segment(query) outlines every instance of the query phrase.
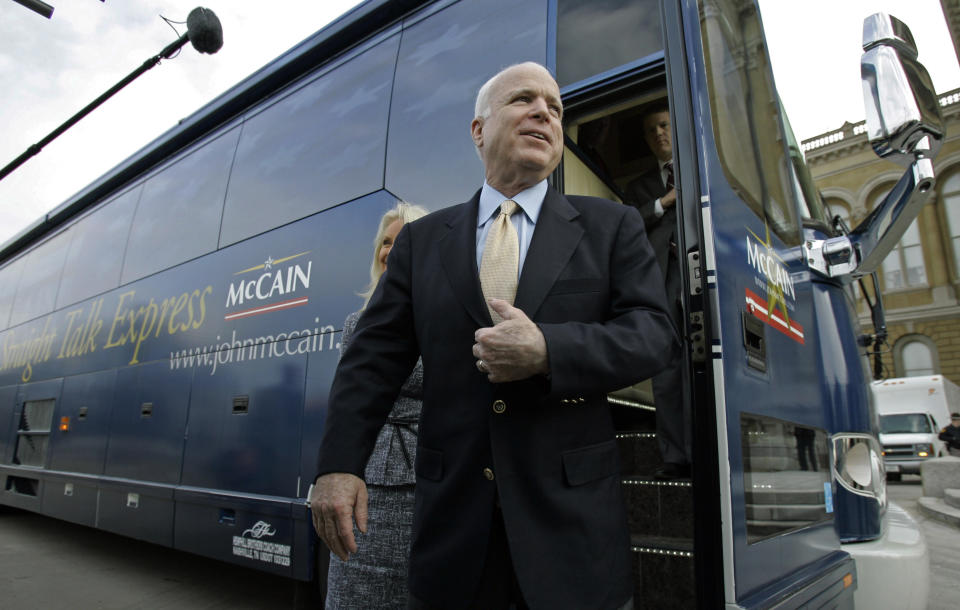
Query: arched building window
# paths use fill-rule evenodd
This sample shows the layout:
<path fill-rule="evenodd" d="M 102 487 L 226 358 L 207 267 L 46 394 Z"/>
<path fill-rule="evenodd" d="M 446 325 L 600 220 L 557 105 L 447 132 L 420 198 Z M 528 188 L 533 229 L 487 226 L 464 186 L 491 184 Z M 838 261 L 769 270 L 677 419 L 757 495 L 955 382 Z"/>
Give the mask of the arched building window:
<path fill-rule="evenodd" d="M 841 219 L 847 231 L 852 231 L 855 227 L 850 208 L 846 202 L 839 198 L 831 197 L 825 200 L 827 211 L 830 217 L 830 226 L 834 227 L 833 220 L 838 215 Z M 850 290 L 854 301 L 859 301 L 860 295 L 859 282 L 852 282 L 848 284 L 848 290 Z M 837 227 L 838 232 L 841 229 Z"/>
<path fill-rule="evenodd" d="M 960 277 L 960 172 L 955 172 L 947 178 L 941 190 L 941 195 L 947 220 L 947 225 L 950 235 L 949 237 L 953 255 L 955 273 Z"/>
<path fill-rule="evenodd" d="M 919 218 L 912 222 L 898 243 L 883 261 L 882 268 L 885 290 L 897 290 L 926 285 L 927 281 L 923 252 L 918 223 Z M 888 189 L 882 189 L 870 200 L 870 209 L 874 209 L 888 193 Z"/>
<path fill-rule="evenodd" d="M 901 337 L 894 346 L 894 356 L 896 373 L 898 377 L 924 376 L 939 373 L 939 362 L 936 345 L 928 336 L 917 334 L 912 334 Z"/>
<path fill-rule="evenodd" d="M 834 216 L 840 216 L 847 228 L 851 231 L 854 227 L 849 207 L 839 199 L 834 198 L 830 198 L 826 201 L 828 212 L 831 218 L 831 223 Z"/>

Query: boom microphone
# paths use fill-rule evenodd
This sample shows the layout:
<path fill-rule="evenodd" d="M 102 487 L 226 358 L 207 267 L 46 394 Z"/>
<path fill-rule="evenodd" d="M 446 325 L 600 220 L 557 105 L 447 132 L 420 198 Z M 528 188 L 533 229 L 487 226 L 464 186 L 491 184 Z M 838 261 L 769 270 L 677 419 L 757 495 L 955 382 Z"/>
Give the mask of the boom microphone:
<path fill-rule="evenodd" d="M 190 12 L 187 19 L 187 32 L 161 50 L 159 54 L 147 59 L 142 65 L 81 110 L 37 143 L 31 146 L 22 154 L 0 170 L 0 181 L 32 157 L 37 154 L 48 144 L 108 99 L 145 72 L 160 63 L 162 59 L 171 59 L 189 40 L 199 53 L 215 54 L 223 45 L 223 34 L 220 22 L 212 10 L 198 6 Z"/>
<path fill-rule="evenodd" d="M 223 35 L 221 23 L 213 11 L 207 8 L 197 7 L 190 12 L 187 19 L 187 27 L 189 39 L 193 46 L 199 53 L 215 54 L 223 45 Z"/>

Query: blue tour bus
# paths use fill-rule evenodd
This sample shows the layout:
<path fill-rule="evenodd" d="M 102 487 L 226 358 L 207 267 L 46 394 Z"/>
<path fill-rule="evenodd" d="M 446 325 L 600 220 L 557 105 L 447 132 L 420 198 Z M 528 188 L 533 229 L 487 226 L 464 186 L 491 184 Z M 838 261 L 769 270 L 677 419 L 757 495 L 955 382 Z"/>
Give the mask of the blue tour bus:
<path fill-rule="evenodd" d="M 875 269 L 917 212 L 934 177 L 929 161 L 943 135 L 935 100 L 908 29 L 881 14 L 865 21 L 863 72 L 871 140 L 878 152 L 909 166 L 900 185 L 864 223 L 847 234 L 833 225 L 810 179 L 774 88 L 758 9 L 752 0 L 367 0 L 204 107 L 0 247 L 0 503 L 323 586 L 325 552 L 315 540 L 306 505 L 344 318 L 360 306 L 377 218 L 400 198 L 436 209 L 465 200 L 479 187 L 483 174 L 467 132 L 478 85 L 505 65 L 527 60 L 542 62 L 557 74 L 566 107 L 564 159 L 551 181 L 561 191 L 623 200 L 624 185 L 653 163 L 640 132 L 642 108 L 655 100 L 670 102 L 679 199 L 678 243 L 684 277 L 684 376 L 689 388 L 695 466 L 691 480 L 661 482 L 648 475 L 657 461 L 649 384 L 613 392 L 609 403 L 618 426 L 639 608 L 848 607 L 873 595 L 894 605 L 898 595 L 924 596 L 926 549 L 909 520 L 887 503 L 863 349 L 849 283 Z"/>

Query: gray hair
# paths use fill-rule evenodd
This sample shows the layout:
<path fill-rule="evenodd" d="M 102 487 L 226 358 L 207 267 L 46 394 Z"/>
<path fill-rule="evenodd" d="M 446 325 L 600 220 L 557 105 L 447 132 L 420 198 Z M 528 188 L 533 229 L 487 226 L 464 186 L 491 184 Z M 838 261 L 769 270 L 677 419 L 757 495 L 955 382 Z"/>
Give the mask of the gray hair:
<path fill-rule="evenodd" d="M 474 119 L 486 120 L 491 114 L 491 104 L 490 97 L 496 82 L 504 73 L 514 68 L 525 66 L 535 67 L 541 69 L 553 78 L 553 76 L 545 66 L 536 62 L 530 61 L 510 65 L 504 68 L 497 73 L 485 82 L 479 89 L 476 98 Z M 480 154 L 479 148 L 477 149 L 478 156 Z"/>

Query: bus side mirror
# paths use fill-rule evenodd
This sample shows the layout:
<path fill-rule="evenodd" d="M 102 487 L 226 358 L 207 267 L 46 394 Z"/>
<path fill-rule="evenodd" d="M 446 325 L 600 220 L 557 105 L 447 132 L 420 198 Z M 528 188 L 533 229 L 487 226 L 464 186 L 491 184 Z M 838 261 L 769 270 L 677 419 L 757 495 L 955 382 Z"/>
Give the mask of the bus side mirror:
<path fill-rule="evenodd" d="M 935 182 L 932 158 L 941 148 L 945 134 L 939 102 L 927 71 L 917 60 L 918 51 L 910 30 L 903 22 L 882 12 L 864 19 L 861 71 L 866 117 L 867 136 L 877 155 L 907 166 L 906 171 L 894 188 L 849 235 L 823 240 L 808 240 L 802 248 L 812 270 L 829 277 L 859 277 L 876 271 L 918 215 Z"/>
<path fill-rule="evenodd" d="M 863 54 L 861 60 L 861 72 L 866 118 L 867 135 L 877 155 L 907 166 L 911 165 L 918 155 L 933 158 L 941 148 L 945 134 L 939 102 L 930 77 L 924 66 L 917 61 L 918 51 L 910 30 L 902 21 L 883 13 L 877 13 L 865 19 L 863 29 Z"/>

